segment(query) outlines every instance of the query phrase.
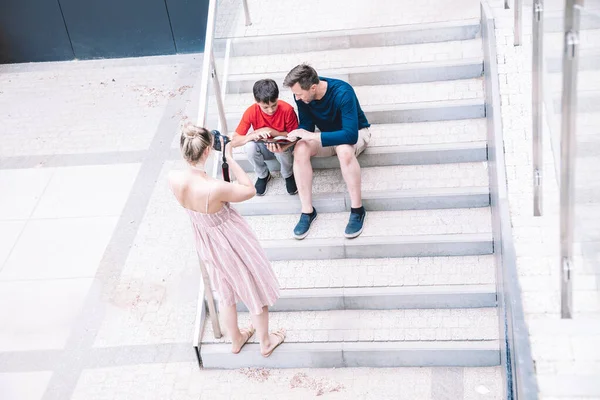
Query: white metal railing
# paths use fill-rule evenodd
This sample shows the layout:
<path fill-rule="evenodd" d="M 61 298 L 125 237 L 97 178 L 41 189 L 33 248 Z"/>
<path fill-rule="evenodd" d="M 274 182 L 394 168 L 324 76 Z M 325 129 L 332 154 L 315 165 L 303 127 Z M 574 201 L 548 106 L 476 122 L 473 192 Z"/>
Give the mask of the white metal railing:
<path fill-rule="evenodd" d="M 562 70 L 563 76 L 561 108 L 560 178 L 560 254 L 561 276 L 561 318 L 572 318 L 572 276 L 574 229 L 575 175 L 577 96 L 577 85 L 579 46 L 580 7 L 583 7 L 583 0 L 566 0 L 565 14 Z"/>
<path fill-rule="evenodd" d="M 199 100 L 199 108 L 197 120 L 197 126 L 206 127 L 209 104 L 209 88 L 212 83 L 219 120 L 219 128 L 225 135 L 228 131 L 223 99 L 224 91 L 222 91 L 217 70 L 214 52 L 214 46 L 216 22 L 218 7 L 218 0 L 210 0 L 208 10 L 202 73 Z M 199 354 L 203 323 L 205 316 L 205 311 L 207 307 L 215 338 L 223 337 L 218 316 L 216 301 L 213 295 L 210 279 L 206 267 L 203 262 L 199 260 L 202 279 L 200 286 L 194 334 L 194 346 Z M 208 172 L 215 179 L 218 174 L 219 158 L 215 157 L 209 164 Z M 251 23 L 247 0 L 242 0 L 247 26 Z"/>
<path fill-rule="evenodd" d="M 560 196 L 560 271 L 561 318 L 573 318 L 573 290 L 572 286 L 573 274 L 575 215 L 576 122 L 577 116 L 577 91 L 580 26 L 580 11 L 584 4 L 584 0 L 565 0 L 562 54 L 562 82 L 561 99 L 560 154 L 559 158 L 560 172 L 559 184 Z M 542 192 L 543 174 L 543 120 L 544 98 L 543 84 L 544 64 L 544 0 L 534 0 L 532 6 L 532 144 L 533 194 L 533 215 L 538 216 L 543 215 L 543 199 Z M 522 0 L 515 0 L 515 45 L 521 44 L 522 32 Z M 553 119 L 553 104 L 547 104 L 551 114 L 548 118 Z M 550 95 L 549 100 L 553 100 Z"/>
<path fill-rule="evenodd" d="M 209 80 L 215 81 L 216 76 L 214 63 L 213 48 L 214 35 L 217 11 L 217 0 L 210 0 L 208 11 L 203 62 L 199 100 L 199 108 L 197 122 L 198 126 L 205 127 L 207 120 L 208 104 Z M 201 342 L 202 328 L 203 324 L 205 307 L 207 306 L 212 325 L 215 338 L 220 338 L 222 334 L 219 322 L 216 305 L 208 273 L 205 264 L 199 258 L 199 265 L 202 277 L 202 281 L 200 288 L 194 334 L 194 345 L 198 351 Z M 218 98 L 220 97 L 220 89 L 215 93 Z M 216 174 L 216 168 L 212 168 L 212 175 Z M 217 104 L 221 110 L 222 102 Z"/>
<path fill-rule="evenodd" d="M 533 4 L 532 21 L 532 109 L 532 145 L 533 183 L 534 199 L 533 212 L 534 216 L 541 216 L 543 205 L 542 190 L 543 168 L 543 147 L 542 143 L 543 115 L 543 12 L 544 0 L 534 0 Z"/>
<path fill-rule="evenodd" d="M 523 0 L 514 0 L 514 46 L 518 46 L 522 45 L 523 37 Z"/>
<path fill-rule="evenodd" d="M 245 17 L 245 25 L 248 26 L 252 25 L 251 19 L 250 16 L 249 9 L 248 5 L 247 0 L 242 0 L 244 9 Z"/>

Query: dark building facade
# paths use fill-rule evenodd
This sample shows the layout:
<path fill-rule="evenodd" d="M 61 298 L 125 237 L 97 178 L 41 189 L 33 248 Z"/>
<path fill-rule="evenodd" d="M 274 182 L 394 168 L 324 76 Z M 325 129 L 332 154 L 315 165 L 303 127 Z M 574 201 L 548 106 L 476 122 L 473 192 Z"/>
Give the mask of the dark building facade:
<path fill-rule="evenodd" d="M 9 63 L 144 56 L 197 52 L 203 52 L 209 0 L 0 0 L 0 62 Z"/>

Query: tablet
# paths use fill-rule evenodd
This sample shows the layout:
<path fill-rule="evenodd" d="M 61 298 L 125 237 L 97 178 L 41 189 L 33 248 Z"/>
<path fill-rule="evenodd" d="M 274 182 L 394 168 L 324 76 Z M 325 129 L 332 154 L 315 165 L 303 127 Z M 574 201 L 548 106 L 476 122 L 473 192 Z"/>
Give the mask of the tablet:
<path fill-rule="evenodd" d="M 279 136 L 277 137 L 272 137 L 260 140 L 264 143 L 271 144 L 287 145 L 293 143 L 294 143 L 299 139 L 295 138 L 295 140 L 291 140 L 284 136 Z"/>

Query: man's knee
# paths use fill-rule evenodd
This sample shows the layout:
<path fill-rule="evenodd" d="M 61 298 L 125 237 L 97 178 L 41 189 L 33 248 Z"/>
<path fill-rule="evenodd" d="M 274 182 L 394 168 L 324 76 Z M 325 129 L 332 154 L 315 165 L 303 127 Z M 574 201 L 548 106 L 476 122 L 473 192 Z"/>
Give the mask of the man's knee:
<path fill-rule="evenodd" d="M 299 141 L 295 146 L 294 153 L 293 151 L 294 159 L 297 160 L 303 161 L 311 159 L 312 154 L 312 150 L 310 146 L 307 142 L 301 141 Z"/>
<path fill-rule="evenodd" d="M 350 145 L 341 145 L 336 148 L 336 152 L 339 160 L 342 167 L 350 164 L 356 157 L 354 149 L 354 147 Z"/>

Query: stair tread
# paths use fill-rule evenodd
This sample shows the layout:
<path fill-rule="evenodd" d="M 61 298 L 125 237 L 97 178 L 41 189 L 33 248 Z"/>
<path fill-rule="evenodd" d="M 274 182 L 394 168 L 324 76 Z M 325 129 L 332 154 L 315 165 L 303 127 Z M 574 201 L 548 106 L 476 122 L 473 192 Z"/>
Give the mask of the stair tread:
<path fill-rule="evenodd" d="M 391 104 L 406 103 L 413 103 L 456 100 L 483 99 L 484 95 L 482 78 L 474 78 L 449 81 L 445 81 L 369 86 L 363 86 L 353 87 L 362 107 L 373 107 Z M 241 114 L 255 101 L 252 93 L 243 93 L 239 94 L 227 94 L 224 100 L 227 113 L 233 113 L 237 112 Z M 280 96 L 281 99 L 291 104 L 295 107 L 295 103 L 291 92 L 283 91 Z"/>
<path fill-rule="evenodd" d="M 487 163 L 483 162 L 470 163 L 417 165 L 375 167 L 361 168 L 362 193 L 375 191 L 421 189 L 430 188 L 487 187 L 489 183 Z M 314 170 L 312 192 L 314 194 L 330 194 L 348 192 L 340 169 L 323 169 L 321 170 Z M 255 201 L 268 202 L 268 197 L 275 195 L 287 195 L 284 180 L 279 172 L 272 172 L 273 178 L 269 183 L 265 197 L 256 199 Z M 250 176 L 253 181 L 258 177 L 252 172 Z"/>
<path fill-rule="evenodd" d="M 388 258 L 376 259 L 338 259 L 273 261 L 272 266 L 283 289 L 323 288 L 406 286 L 425 286 L 475 284 L 491 284 L 495 282 L 495 260 L 493 255 L 482 255 L 480 256 Z"/>
<path fill-rule="evenodd" d="M 482 118 L 478 119 L 452 120 L 406 123 L 384 124 L 371 124 L 369 129 L 371 133 L 371 139 L 369 143 L 369 148 L 384 146 L 396 146 L 427 145 L 461 143 L 476 142 L 484 142 L 487 140 L 486 131 L 486 120 Z M 243 154 L 243 147 L 238 147 L 234 149 L 234 153 Z"/>
<path fill-rule="evenodd" d="M 482 308 L 478 309 L 428 309 L 386 310 L 344 310 L 322 311 L 280 312 L 270 314 L 270 326 L 274 329 L 281 327 L 287 329 L 286 343 L 351 342 L 370 342 L 451 341 L 474 341 L 497 340 L 499 336 L 497 310 L 493 308 Z M 227 343 L 229 340 L 226 335 L 219 339 L 214 338 L 211 324 L 207 322 L 201 343 Z M 238 313 L 239 327 L 248 326 L 251 322 L 249 313 Z M 259 339 L 255 336 L 250 339 L 250 343 L 257 343 Z"/>
<path fill-rule="evenodd" d="M 237 57 L 232 57 L 230 63 L 230 74 L 264 73 L 269 72 L 287 72 L 296 65 L 310 60 L 311 64 L 317 71 L 321 70 L 345 67 L 371 66 L 375 63 L 379 65 L 399 64 L 415 62 L 442 61 L 469 58 L 479 58 L 484 57 L 480 38 L 475 39 L 444 42 L 358 48 L 303 52 L 287 54 L 261 55 Z"/>
<path fill-rule="evenodd" d="M 489 206 L 480 208 L 423 210 L 386 211 L 372 211 L 368 213 L 363 232 L 359 238 L 352 240 L 353 244 L 359 244 L 361 239 L 367 237 L 430 235 L 487 233 L 491 232 L 491 215 Z M 298 220 L 298 215 L 267 215 L 263 216 L 249 216 L 245 218 L 261 240 L 278 240 L 293 239 L 292 231 Z M 311 227 L 309 238 L 341 238 L 349 217 L 347 212 L 339 213 L 321 213 Z"/>
<path fill-rule="evenodd" d="M 442 144 L 447 143 L 487 141 L 486 128 L 487 121 L 482 118 L 476 119 L 407 123 L 389 124 L 373 124 L 369 129 L 372 136 L 368 147 L 396 145 Z"/>

